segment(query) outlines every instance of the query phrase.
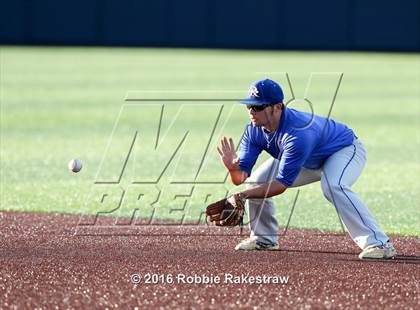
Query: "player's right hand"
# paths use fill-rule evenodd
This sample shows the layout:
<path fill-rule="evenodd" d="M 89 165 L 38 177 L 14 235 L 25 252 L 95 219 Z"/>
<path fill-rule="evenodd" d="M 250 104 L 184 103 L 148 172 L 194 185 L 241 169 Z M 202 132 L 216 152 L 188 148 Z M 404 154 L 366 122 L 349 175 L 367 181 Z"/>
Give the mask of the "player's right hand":
<path fill-rule="evenodd" d="M 239 165 L 240 159 L 237 154 L 234 145 L 232 138 L 228 138 L 224 137 L 220 140 L 220 146 L 216 147 L 219 154 L 221 160 L 225 167 L 230 171 L 239 169 Z"/>

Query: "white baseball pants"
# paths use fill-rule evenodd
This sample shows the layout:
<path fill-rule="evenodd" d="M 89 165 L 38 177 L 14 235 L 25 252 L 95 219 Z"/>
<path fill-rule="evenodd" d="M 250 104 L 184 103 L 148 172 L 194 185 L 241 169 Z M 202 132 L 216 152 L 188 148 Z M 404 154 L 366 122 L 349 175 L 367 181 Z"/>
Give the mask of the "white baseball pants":
<path fill-rule="evenodd" d="M 389 239 L 381 229 L 366 206 L 357 194 L 352 191 L 351 187 L 359 177 L 364 167 L 366 160 L 366 151 L 360 140 L 355 139 L 352 144 L 336 152 L 329 157 L 321 168 L 317 170 L 302 168 L 297 178 L 291 187 L 299 187 L 313 182 L 320 181 L 322 191 L 327 200 L 334 205 L 342 221 L 351 237 L 361 249 L 386 243 Z M 247 204 L 251 237 L 255 237 L 258 241 L 266 243 L 278 243 L 279 231 L 279 224 L 275 215 L 275 205 L 272 198 L 264 199 L 248 199 Z M 259 184 L 270 182 L 277 174 L 279 160 L 271 157 L 261 165 L 246 181 L 246 187 L 250 188 Z"/>

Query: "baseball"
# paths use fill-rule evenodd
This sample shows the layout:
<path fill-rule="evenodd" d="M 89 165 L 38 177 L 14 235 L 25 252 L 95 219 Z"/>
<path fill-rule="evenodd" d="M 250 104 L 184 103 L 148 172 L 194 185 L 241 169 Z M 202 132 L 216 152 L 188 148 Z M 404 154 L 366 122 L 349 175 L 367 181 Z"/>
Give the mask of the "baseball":
<path fill-rule="evenodd" d="M 68 164 L 68 169 L 73 172 L 75 173 L 79 172 L 82 168 L 82 161 L 78 159 L 72 159 Z"/>

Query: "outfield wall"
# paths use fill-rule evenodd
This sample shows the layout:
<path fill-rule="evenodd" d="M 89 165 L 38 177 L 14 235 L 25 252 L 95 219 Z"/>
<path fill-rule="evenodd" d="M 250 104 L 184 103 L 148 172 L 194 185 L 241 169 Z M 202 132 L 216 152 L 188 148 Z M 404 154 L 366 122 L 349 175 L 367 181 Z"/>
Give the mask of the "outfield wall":
<path fill-rule="evenodd" d="M 141 46 L 191 47 L 220 48 L 253 48 L 286 49 L 409 51 L 420 51 L 420 0 L 324 0 L 320 1 L 306 0 L 154 0 L 147 1 L 131 0 L 1 0 L 0 21 L 0 44 L 59 45 Z"/>

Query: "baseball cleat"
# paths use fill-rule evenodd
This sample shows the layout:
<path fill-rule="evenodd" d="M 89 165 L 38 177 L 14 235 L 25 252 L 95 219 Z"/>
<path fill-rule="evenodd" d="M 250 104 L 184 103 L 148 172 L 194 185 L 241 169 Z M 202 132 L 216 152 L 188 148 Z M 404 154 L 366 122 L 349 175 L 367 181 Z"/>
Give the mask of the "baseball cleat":
<path fill-rule="evenodd" d="M 271 244 L 263 243 L 258 241 L 254 238 L 250 237 L 242 241 L 238 244 L 236 245 L 235 250 L 249 251 L 250 250 L 278 250 L 280 245 L 276 244 Z"/>
<path fill-rule="evenodd" d="M 359 258 L 362 259 L 389 259 L 394 258 L 397 254 L 397 253 L 392 243 L 388 242 L 385 245 L 381 246 L 368 247 L 359 254 Z"/>
<path fill-rule="evenodd" d="M 256 245 L 256 249 L 259 250 L 279 250 L 279 246 L 278 244 L 266 243 L 259 242 L 257 241 Z"/>

